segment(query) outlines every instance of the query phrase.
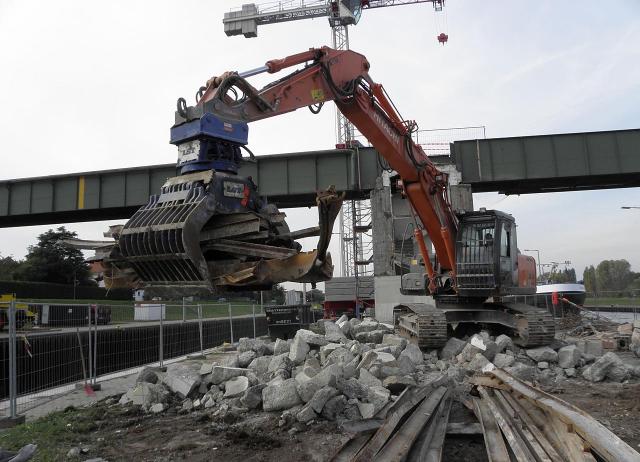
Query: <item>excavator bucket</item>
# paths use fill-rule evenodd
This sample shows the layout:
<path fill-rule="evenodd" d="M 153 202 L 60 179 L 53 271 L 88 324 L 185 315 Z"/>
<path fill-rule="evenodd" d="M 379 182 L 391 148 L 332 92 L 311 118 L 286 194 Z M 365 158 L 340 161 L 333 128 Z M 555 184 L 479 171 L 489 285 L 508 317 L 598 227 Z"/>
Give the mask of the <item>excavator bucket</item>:
<path fill-rule="evenodd" d="M 272 204 L 266 204 L 257 195 L 255 186 L 250 179 L 227 173 L 207 170 L 171 178 L 164 184 L 159 195 L 152 196 L 147 204 L 138 210 L 122 228 L 113 230 L 117 242 L 105 262 L 109 270 L 105 272 L 105 284 L 113 286 L 147 286 L 206 287 L 213 291 L 224 290 L 260 290 L 285 281 L 314 282 L 331 279 L 333 267 L 327 250 L 334 222 L 344 198 L 332 188 L 318 193 L 317 202 L 319 214 L 319 226 L 298 232 L 290 232 L 282 213 Z M 319 235 L 318 248 L 311 252 L 300 252 L 301 246 L 294 239 Z"/>

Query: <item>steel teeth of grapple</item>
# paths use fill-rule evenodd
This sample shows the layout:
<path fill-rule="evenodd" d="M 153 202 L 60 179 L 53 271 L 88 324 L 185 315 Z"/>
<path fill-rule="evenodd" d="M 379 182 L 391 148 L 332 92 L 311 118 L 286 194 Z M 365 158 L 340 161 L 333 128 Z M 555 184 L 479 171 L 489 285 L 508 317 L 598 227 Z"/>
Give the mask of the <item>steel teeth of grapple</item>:
<path fill-rule="evenodd" d="M 213 214 L 215 207 L 209 199 L 207 186 L 214 174 L 210 171 L 169 179 L 163 187 L 160 195 L 152 196 L 148 204 L 137 211 L 125 225 L 120 236 L 119 245 L 121 254 L 145 283 L 156 283 L 179 282 L 185 284 L 209 284 L 207 266 L 199 244 L 199 232 Z"/>

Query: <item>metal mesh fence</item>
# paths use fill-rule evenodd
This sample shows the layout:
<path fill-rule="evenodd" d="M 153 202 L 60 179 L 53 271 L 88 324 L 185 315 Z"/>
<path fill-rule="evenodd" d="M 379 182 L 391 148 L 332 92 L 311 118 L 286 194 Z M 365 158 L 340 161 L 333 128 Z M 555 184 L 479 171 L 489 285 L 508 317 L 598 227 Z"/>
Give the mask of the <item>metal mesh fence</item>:
<path fill-rule="evenodd" d="M 168 304 L 154 303 L 135 305 L 113 305 L 22 303 L 16 300 L 1 311 L 0 352 L 0 417 L 18 414 L 74 389 L 77 385 L 90 387 L 104 377 L 149 364 L 159 365 L 192 353 L 200 352 L 243 337 L 261 336 L 267 333 L 266 320 L 259 305 L 231 303 L 201 304 Z M 10 314 L 10 305 L 16 307 L 15 312 L 25 312 L 16 316 Z M 10 350 L 15 345 L 14 360 Z M 10 391 L 12 379 L 16 385 Z"/>

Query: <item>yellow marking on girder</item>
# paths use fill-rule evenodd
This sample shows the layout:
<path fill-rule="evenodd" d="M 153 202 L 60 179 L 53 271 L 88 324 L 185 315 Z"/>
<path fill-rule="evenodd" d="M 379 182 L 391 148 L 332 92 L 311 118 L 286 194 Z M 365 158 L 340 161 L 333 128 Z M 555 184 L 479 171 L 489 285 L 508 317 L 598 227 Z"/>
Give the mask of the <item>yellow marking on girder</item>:
<path fill-rule="evenodd" d="M 81 175 L 78 179 L 78 191 L 77 208 L 80 209 L 84 209 L 85 183 L 85 177 Z"/>

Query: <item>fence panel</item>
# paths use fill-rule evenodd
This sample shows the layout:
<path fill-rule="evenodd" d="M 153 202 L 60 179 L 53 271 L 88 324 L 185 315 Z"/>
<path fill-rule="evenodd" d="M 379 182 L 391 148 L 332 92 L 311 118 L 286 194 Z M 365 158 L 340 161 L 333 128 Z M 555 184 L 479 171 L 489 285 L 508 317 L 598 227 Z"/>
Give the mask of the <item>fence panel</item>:
<path fill-rule="evenodd" d="M 170 304 L 152 303 L 140 306 L 129 304 L 100 304 L 16 303 L 17 307 L 30 314 L 29 322 L 17 322 L 18 329 L 15 335 L 16 359 L 10 362 L 9 348 L 11 344 L 6 326 L 0 335 L 0 416 L 10 415 L 9 387 L 12 370 L 16 372 L 17 414 L 21 413 L 75 388 L 76 383 L 94 383 L 115 373 L 121 374 L 132 369 L 182 357 L 188 354 L 212 348 L 231 341 L 232 333 L 234 338 L 259 336 L 267 334 L 267 323 L 260 307 L 250 304 L 225 303 L 197 304 Z"/>

